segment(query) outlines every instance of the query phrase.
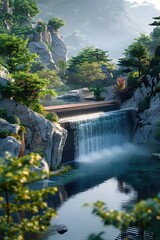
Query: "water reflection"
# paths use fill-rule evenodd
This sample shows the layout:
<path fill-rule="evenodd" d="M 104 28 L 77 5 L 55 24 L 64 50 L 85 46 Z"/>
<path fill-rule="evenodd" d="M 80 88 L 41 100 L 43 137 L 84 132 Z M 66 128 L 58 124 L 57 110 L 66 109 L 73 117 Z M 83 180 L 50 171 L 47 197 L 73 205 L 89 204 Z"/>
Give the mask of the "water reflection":
<path fill-rule="evenodd" d="M 108 209 L 127 210 L 131 208 L 135 202 L 146 198 L 155 196 L 160 190 L 160 162 L 156 160 L 151 159 L 151 153 L 149 149 L 141 148 L 131 145 L 126 145 L 124 146 L 104 151 L 98 154 L 90 155 L 89 160 L 82 159 L 78 162 L 74 163 L 72 171 L 62 176 L 52 177 L 52 180 L 60 187 L 57 195 L 49 199 L 50 206 L 56 207 L 59 217 L 53 220 L 52 224 L 54 225 L 62 223 L 68 225 L 69 231 L 62 236 L 52 233 L 51 235 L 47 234 L 43 239 L 48 240 L 68 240 L 72 239 L 81 240 L 87 240 L 93 237 L 99 239 L 103 239 L 102 235 L 97 236 L 100 232 L 104 232 L 104 239 L 108 239 L 111 240 L 116 238 L 120 232 L 111 226 L 107 227 L 103 227 L 103 226 L 99 219 L 91 214 L 91 209 L 87 209 L 82 207 L 84 203 L 89 202 L 89 203 L 101 200 L 107 203 Z M 95 235 L 93 234 L 93 230 L 95 230 Z"/>

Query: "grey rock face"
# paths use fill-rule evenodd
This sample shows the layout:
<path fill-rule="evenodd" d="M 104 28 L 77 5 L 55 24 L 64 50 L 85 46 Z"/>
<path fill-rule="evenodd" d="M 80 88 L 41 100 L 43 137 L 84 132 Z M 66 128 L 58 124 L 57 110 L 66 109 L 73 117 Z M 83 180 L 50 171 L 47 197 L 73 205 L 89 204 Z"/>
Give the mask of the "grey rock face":
<path fill-rule="evenodd" d="M 157 124 L 160 120 L 160 94 L 158 93 L 153 97 L 154 96 L 151 97 L 149 109 L 146 109 L 145 111 L 137 113 L 136 125 L 137 123 L 137 129 L 135 133 L 133 141 L 143 143 L 151 141 L 154 142 L 160 142 L 160 139 L 157 138 L 157 132 L 158 128 Z M 140 89 L 139 87 L 135 92 L 132 98 L 123 103 L 121 106 L 122 109 L 126 108 L 131 107 L 138 109 L 138 104 L 151 94 L 154 90 L 157 85 L 157 79 L 152 77 L 148 75 L 146 79 L 147 79 L 149 85 L 147 88 L 143 83 Z"/>
<path fill-rule="evenodd" d="M 142 124 L 142 127 L 138 128 L 135 134 L 134 139 L 135 142 L 141 142 L 143 143 L 149 141 L 155 142 L 159 142 L 160 140 L 160 139 L 157 138 L 157 132 L 158 128 L 157 123 L 160 122 L 160 94 L 155 94 L 157 95 L 153 98 L 151 100 L 150 104 L 150 108 L 145 110 L 144 112 L 139 114 L 140 123 Z"/>
<path fill-rule="evenodd" d="M 29 42 L 28 47 L 32 53 L 36 53 L 40 58 L 41 62 L 49 69 L 56 69 L 56 65 L 52 57 L 52 54 L 47 45 L 42 41 L 37 41 L 39 42 Z"/>
<path fill-rule="evenodd" d="M 44 152 L 44 156 L 47 162 L 50 169 L 51 170 L 52 170 L 61 162 L 61 158 L 63 149 L 67 135 L 67 131 L 64 129 L 58 124 L 54 124 L 51 122 L 47 120 L 42 116 L 34 112 L 25 106 L 18 103 L 14 101 L 12 101 L 8 99 L 4 99 L 0 101 L 0 108 L 2 108 L 2 106 L 6 108 L 8 114 L 13 115 L 11 114 L 16 114 L 19 118 L 21 122 L 21 124 L 27 127 L 29 135 L 26 137 L 25 146 L 26 144 L 27 153 L 32 152 L 37 152 L 37 150 Z"/>
<path fill-rule="evenodd" d="M 67 48 L 64 42 L 62 37 L 59 32 L 60 31 L 57 31 L 51 30 L 52 42 L 53 51 L 52 54 L 54 60 L 57 65 L 60 60 L 61 60 L 65 62 L 67 61 Z"/>
<path fill-rule="evenodd" d="M 5 138 L 0 138 L 0 157 L 5 157 L 6 152 L 8 152 L 12 157 L 16 157 L 18 156 L 20 151 L 21 143 L 13 137 L 9 136 Z M 3 132 L 4 130 L 10 133 L 14 133 L 17 134 L 19 129 L 19 126 L 15 125 L 16 124 L 11 124 L 5 120 L 0 118 L 0 132 Z"/>
<path fill-rule="evenodd" d="M 5 156 L 7 152 L 11 155 L 9 156 L 16 157 L 18 156 L 20 151 L 21 143 L 14 138 L 14 137 L 9 136 L 5 138 L 0 138 L 0 157 L 5 157 Z"/>
<path fill-rule="evenodd" d="M 20 127 L 19 126 L 15 124 L 11 124 L 5 120 L 0 118 L 0 132 L 3 132 L 1 131 L 6 130 L 8 132 L 12 133 L 16 133 L 17 134 Z"/>
<path fill-rule="evenodd" d="M 115 86 L 110 86 L 108 87 L 107 88 L 105 93 L 101 93 L 103 94 L 101 95 L 105 97 L 105 101 L 115 101 L 119 103 L 120 103 L 120 99 L 119 98 L 115 93 L 115 88 L 114 90 Z"/>

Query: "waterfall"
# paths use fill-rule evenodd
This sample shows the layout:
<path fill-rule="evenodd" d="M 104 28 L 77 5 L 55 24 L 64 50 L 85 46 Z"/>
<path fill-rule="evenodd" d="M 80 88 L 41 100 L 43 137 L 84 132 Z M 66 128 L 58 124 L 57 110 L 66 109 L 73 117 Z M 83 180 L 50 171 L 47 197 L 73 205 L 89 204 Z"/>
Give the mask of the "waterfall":
<path fill-rule="evenodd" d="M 113 146 L 122 144 L 130 141 L 131 135 L 130 117 L 129 116 L 128 111 L 114 111 L 112 112 L 102 113 L 94 115 L 89 115 L 81 116 L 81 118 L 71 119 L 70 122 L 70 128 L 74 130 L 74 145 L 75 159 L 83 155 L 87 155 L 91 153 L 100 151 L 104 149 L 109 148 Z"/>

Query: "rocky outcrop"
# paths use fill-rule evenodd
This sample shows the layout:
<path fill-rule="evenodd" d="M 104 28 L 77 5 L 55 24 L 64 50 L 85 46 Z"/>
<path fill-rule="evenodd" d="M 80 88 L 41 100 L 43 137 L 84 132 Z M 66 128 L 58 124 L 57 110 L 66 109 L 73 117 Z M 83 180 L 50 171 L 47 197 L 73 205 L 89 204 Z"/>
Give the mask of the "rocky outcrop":
<path fill-rule="evenodd" d="M 30 38 L 30 40 L 28 44 L 28 47 L 32 53 L 36 53 L 39 57 L 39 61 L 43 63 L 46 68 L 54 70 L 58 68 L 58 65 L 59 61 L 67 62 L 67 48 L 63 40 L 63 39 L 58 30 L 56 32 L 54 29 L 50 28 L 48 29 L 47 25 L 44 23 L 38 24 L 38 22 L 35 28 L 33 34 Z"/>
<path fill-rule="evenodd" d="M 159 143 L 160 141 L 160 127 L 157 126 L 158 122 L 160 122 L 160 93 L 152 94 L 155 92 L 157 85 L 158 87 L 157 79 L 152 77 L 148 76 L 146 76 L 147 84 L 142 83 L 141 87 L 136 90 L 132 98 L 123 103 L 121 106 L 122 109 L 128 108 L 132 108 L 137 109 L 136 130 L 133 141 L 142 143 L 149 142 L 149 141 Z M 149 103 L 148 100 L 145 99 L 149 99 Z"/>
<path fill-rule="evenodd" d="M 19 129 L 20 127 L 18 125 L 14 124 L 12 124 L 3 119 L 0 118 L 0 132 L 3 132 L 4 130 L 10 133 L 13 133 L 18 134 Z"/>
<path fill-rule="evenodd" d="M 156 96 L 151 99 L 150 103 L 150 107 L 143 112 L 142 113 L 138 113 L 137 118 L 137 125 L 138 127 L 134 137 L 134 142 L 142 142 L 140 143 L 150 142 L 148 141 L 159 143 L 160 141 L 160 125 L 158 128 L 158 123 L 160 123 L 160 94 L 156 94 Z"/>
<path fill-rule="evenodd" d="M 0 85 L 6 86 L 9 80 L 10 80 L 9 73 L 7 69 L 3 67 L 0 67 Z"/>
<path fill-rule="evenodd" d="M 52 41 L 51 45 L 53 48 L 52 55 L 54 60 L 57 65 L 58 65 L 58 62 L 61 61 L 66 62 L 67 60 L 67 48 L 59 31 L 51 30 L 50 31 L 52 37 Z"/>
<path fill-rule="evenodd" d="M 57 97 L 57 99 L 62 100 L 64 100 L 64 102 L 74 102 L 72 103 L 80 102 L 84 102 L 85 99 L 90 99 L 94 100 L 94 96 L 92 92 L 88 90 L 90 89 L 86 88 L 81 88 L 83 89 L 78 89 L 72 90 L 63 95 Z"/>
<path fill-rule="evenodd" d="M 45 42 L 41 41 L 36 42 L 32 41 L 33 42 L 29 42 L 28 47 L 32 53 L 36 53 L 39 57 L 40 61 L 43 63 L 46 68 L 51 69 L 55 69 L 53 70 L 57 69 L 56 65 L 52 57 L 52 54 Z"/>
<path fill-rule="evenodd" d="M 7 99 L 2 99 L 0 102 L 0 108 L 4 108 L 7 110 L 7 114 L 10 115 L 16 114 L 19 118 L 21 122 L 22 125 L 26 126 L 27 130 L 27 133 L 25 137 L 26 153 L 33 152 L 41 152 L 44 156 L 49 166 L 50 170 L 53 170 L 61 161 L 62 152 L 65 142 L 67 135 L 67 131 L 60 126 L 59 124 L 55 123 L 53 123 L 47 120 L 42 116 L 34 112 L 25 106 L 20 104 L 15 101 L 14 101 Z"/>
<path fill-rule="evenodd" d="M 20 151 L 21 145 L 22 144 L 13 137 L 9 136 L 5 138 L 0 138 L 0 157 L 5 157 L 8 152 L 10 156 L 14 157 L 18 157 Z"/>
<path fill-rule="evenodd" d="M 14 137 L 10 136 L 4 137 L 0 136 L 0 157 L 4 157 L 7 151 L 8 152 L 9 152 L 11 156 L 16 157 L 19 155 L 21 145 L 20 141 L 16 140 Z M 0 135 L 3 135 L 4 133 L 13 134 L 18 134 L 19 128 L 20 127 L 14 124 L 11 124 L 5 120 L 0 118 Z"/>

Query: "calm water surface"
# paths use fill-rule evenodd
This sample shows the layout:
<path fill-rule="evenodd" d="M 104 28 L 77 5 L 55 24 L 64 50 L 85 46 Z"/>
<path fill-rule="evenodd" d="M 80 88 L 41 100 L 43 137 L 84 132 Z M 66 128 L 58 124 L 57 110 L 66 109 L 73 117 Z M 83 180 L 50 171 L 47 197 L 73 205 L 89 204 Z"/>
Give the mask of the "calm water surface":
<path fill-rule="evenodd" d="M 57 209 L 58 217 L 52 220 L 52 225 L 48 232 L 39 239 L 45 240 L 90 240 L 91 234 L 99 234 L 100 232 L 104 232 L 103 239 L 108 240 L 113 240 L 119 235 L 119 230 L 111 226 L 108 227 L 104 226 L 99 218 L 93 215 L 90 207 L 82 207 L 86 203 L 91 203 L 100 200 L 105 201 L 109 209 L 114 209 L 126 211 L 132 207 L 139 200 L 154 196 L 160 191 L 160 161 L 152 159 L 151 154 L 152 150 L 148 147 L 136 146 L 130 144 L 126 144 L 120 147 L 115 147 L 98 153 L 94 153 L 86 157 L 84 156 L 77 160 L 73 166 L 73 170 L 62 176 L 52 177 L 55 185 L 59 187 L 59 190 L 56 196 L 50 197 L 49 204 Z M 56 233 L 54 229 L 56 224 L 63 224 L 67 225 L 69 230 L 63 236 Z"/>

